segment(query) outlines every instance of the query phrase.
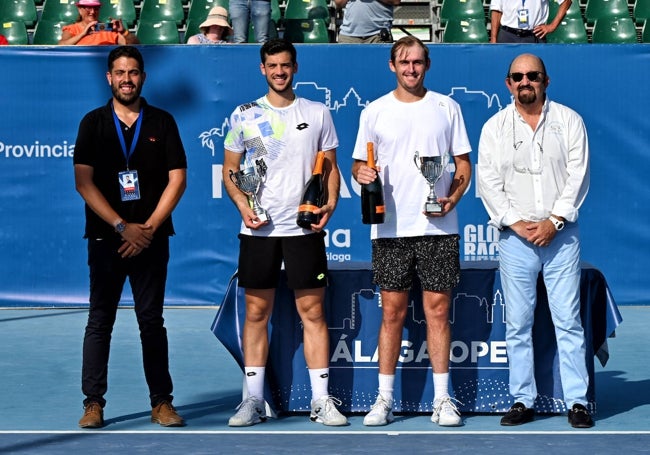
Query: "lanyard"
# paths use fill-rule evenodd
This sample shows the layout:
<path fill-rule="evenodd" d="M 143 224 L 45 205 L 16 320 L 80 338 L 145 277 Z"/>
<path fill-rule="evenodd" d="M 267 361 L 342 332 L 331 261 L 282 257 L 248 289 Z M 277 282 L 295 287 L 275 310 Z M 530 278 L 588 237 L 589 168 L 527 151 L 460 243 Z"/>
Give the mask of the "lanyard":
<path fill-rule="evenodd" d="M 130 156 L 133 154 L 137 143 L 140 132 L 141 125 L 143 116 L 143 108 L 140 109 L 139 115 L 136 124 L 134 135 L 129 150 L 127 150 L 126 144 L 123 132 L 121 128 L 120 122 L 112 105 L 112 113 L 121 147 L 126 160 L 127 168 L 128 171 L 128 164 Z"/>

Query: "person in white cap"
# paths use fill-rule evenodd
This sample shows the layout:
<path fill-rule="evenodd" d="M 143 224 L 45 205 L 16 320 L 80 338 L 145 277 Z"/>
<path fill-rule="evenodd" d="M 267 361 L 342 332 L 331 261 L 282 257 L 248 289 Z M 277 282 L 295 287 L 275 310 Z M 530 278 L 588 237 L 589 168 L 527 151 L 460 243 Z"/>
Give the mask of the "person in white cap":
<path fill-rule="evenodd" d="M 192 36 L 187 40 L 187 44 L 223 44 L 228 43 L 228 38 L 232 33 L 232 29 L 228 21 L 228 13 L 226 9 L 220 6 L 216 6 L 211 9 L 205 21 L 200 24 L 199 28 L 202 32 Z"/>
<path fill-rule="evenodd" d="M 76 3 L 79 13 L 76 23 L 62 27 L 62 36 L 58 43 L 60 45 L 120 45 L 135 44 L 139 43 L 137 37 L 129 32 L 120 19 L 113 19 L 107 23 L 99 23 L 99 13 L 102 3 L 98 0 L 78 0 Z"/>

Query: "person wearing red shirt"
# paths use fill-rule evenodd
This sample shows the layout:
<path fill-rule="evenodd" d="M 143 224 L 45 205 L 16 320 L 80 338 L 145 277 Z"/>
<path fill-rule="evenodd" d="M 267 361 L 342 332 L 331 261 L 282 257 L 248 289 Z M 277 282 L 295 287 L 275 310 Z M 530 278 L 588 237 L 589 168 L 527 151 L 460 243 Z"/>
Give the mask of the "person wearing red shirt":
<path fill-rule="evenodd" d="M 105 24 L 99 24 L 99 13 L 102 3 L 98 0 L 78 0 L 76 4 L 80 15 L 74 24 L 67 25 L 62 28 L 62 36 L 57 44 L 64 45 L 121 45 L 134 44 L 138 43 L 137 38 L 126 29 L 120 19 L 114 19 L 110 22 Z"/>

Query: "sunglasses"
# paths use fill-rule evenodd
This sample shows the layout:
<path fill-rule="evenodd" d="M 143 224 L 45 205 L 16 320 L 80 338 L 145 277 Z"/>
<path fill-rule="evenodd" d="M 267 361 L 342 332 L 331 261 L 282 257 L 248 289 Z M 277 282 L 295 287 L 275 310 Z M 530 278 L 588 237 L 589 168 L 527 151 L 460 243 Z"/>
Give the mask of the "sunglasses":
<path fill-rule="evenodd" d="M 543 72 L 539 71 L 533 71 L 525 73 L 517 72 L 508 74 L 508 77 L 517 83 L 523 81 L 524 74 L 530 82 L 539 82 L 543 80 L 545 76 Z"/>

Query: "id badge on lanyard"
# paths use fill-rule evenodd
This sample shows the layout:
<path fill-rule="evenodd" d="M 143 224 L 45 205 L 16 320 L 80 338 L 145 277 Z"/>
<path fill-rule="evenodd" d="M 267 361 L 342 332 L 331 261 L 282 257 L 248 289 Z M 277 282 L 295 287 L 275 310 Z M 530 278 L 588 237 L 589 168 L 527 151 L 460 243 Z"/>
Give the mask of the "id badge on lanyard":
<path fill-rule="evenodd" d="M 137 170 L 129 169 L 129 159 L 135 149 L 139 137 L 143 114 L 143 109 L 141 108 L 136 124 L 135 129 L 134 136 L 132 140 L 130 148 L 127 150 L 125 138 L 118 118 L 113 108 L 113 116 L 118 136 L 122 150 L 126 160 L 126 170 L 118 173 L 118 179 L 120 187 L 121 200 L 124 202 L 129 201 L 140 200 L 139 178 Z"/>
<path fill-rule="evenodd" d="M 527 29 L 529 24 L 529 11 L 525 6 L 525 1 L 527 0 L 522 0 L 522 7 L 517 11 L 518 21 L 518 28 L 521 29 Z"/>
<path fill-rule="evenodd" d="M 139 186 L 138 175 L 137 171 L 133 170 L 118 172 L 118 176 L 120 185 L 121 201 L 131 201 L 140 199 L 140 193 Z"/>

